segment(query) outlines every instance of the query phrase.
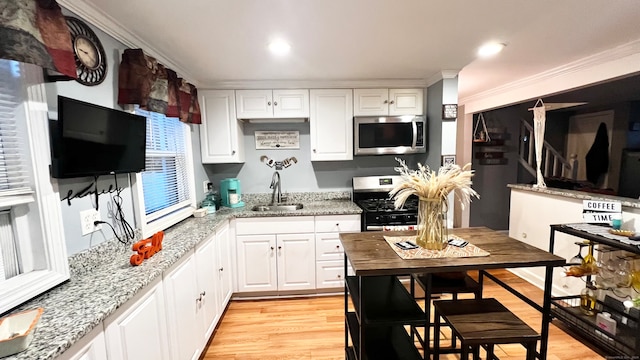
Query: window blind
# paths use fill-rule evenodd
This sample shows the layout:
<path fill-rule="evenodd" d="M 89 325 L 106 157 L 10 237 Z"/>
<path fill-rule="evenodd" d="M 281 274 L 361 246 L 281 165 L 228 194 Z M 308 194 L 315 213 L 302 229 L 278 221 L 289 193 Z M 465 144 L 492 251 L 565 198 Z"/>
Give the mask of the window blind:
<path fill-rule="evenodd" d="M 136 113 L 147 117 L 146 159 L 145 168 L 141 175 L 147 223 L 186 206 L 190 206 L 189 189 L 185 136 L 186 126 L 176 118 L 167 118 L 165 115 L 136 109 Z"/>

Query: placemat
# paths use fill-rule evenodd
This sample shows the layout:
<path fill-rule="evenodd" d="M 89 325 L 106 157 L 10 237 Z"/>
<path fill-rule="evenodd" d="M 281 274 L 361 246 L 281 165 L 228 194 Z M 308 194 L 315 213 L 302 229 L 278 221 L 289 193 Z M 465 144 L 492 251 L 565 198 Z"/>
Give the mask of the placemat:
<path fill-rule="evenodd" d="M 417 259 L 440 258 L 471 257 L 476 257 L 489 256 L 490 253 L 470 243 L 463 248 L 455 246 L 449 245 L 443 250 L 430 250 L 419 247 L 419 248 L 407 250 L 400 249 L 395 243 L 403 241 L 410 241 L 415 243 L 416 236 L 386 236 L 385 234 L 384 238 L 391 248 L 403 259 Z M 449 238 L 465 240 L 455 235 L 449 235 Z"/>

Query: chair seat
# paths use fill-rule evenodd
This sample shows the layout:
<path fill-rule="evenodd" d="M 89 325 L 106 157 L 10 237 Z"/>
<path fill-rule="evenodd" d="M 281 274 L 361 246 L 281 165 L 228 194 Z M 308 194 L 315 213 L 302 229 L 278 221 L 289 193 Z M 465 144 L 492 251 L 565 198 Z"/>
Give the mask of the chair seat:
<path fill-rule="evenodd" d="M 540 335 L 495 299 L 491 298 L 483 299 L 443 300 L 433 302 L 436 314 L 442 317 L 463 342 L 468 345 L 517 343 L 532 342 L 540 340 Z"/>

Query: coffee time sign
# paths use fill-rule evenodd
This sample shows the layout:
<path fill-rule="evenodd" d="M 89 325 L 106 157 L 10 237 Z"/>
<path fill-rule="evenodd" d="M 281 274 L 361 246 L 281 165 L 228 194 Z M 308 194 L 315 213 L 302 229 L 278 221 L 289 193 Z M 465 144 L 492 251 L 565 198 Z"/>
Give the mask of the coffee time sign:
<path fill-rule="evenodd" d="M 615 219 L 620 219 L 621 215 L 621 202 L 609 201 L 583 200 L 583 221 L 587 223 L 611 223 Z"/>

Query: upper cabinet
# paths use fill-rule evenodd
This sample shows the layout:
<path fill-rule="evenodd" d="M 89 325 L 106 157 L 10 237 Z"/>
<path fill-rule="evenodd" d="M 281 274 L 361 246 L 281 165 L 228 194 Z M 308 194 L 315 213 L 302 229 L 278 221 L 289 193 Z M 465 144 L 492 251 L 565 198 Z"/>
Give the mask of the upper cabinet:
<path fill-rule="evenodd" d="M 351 89 L 311 89 L 311 109 L 309 121 L 310 125 L 310 138 L 311 154 L 310 159 L 313 161 L 332 161 L 353 160 L 353 94 Z"/>
<path fill-rule="evenodd" d="M 423 99 L 424 95 L 423 89 L 415 88 L 417 89 L 354 89 L 354 116 L 386 116 L 409 115 L 424 115 Z"/>
<path fill-rule="evenodd" d="M 236 90 L 236 96 L 237 100 L 236 105 L 237 119 L 243 119 L 287 118 L 309 118 L 309 89 L 288 89 L 286 90 Z"/>
<path fill-rule="evenodd" d="M 202 123 L 200 128 L 201 142 L 201 154 L 203 163 L 240 163 L 244 162 L 244 154 L 243 129 L 236 117 L 235 104 L 235 95 L 233 90 L 199 90 L 202 119 Z"/>

